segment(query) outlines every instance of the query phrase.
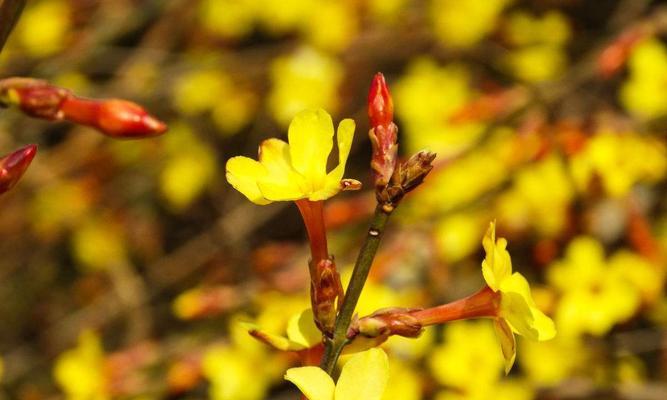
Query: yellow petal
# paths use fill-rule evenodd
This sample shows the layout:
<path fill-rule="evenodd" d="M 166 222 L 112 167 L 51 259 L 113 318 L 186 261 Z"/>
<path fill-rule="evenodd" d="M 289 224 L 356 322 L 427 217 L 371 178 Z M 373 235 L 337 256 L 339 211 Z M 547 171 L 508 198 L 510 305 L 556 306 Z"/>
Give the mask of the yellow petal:
<path fill-rule="evenodd" d="M 284 351 L 295 351 L 304 350 L 306 346 L 284 337 L 260 330 L 259 327 L 254 324 L 244 322 L 240 324 L 248 331 L 248 333 L 256 339 L 277 350 Z"/>
<path fill-rule="evenodd" d="M 343 178 L 346 164 L 349 154 L 354 135 L 355 123 L 352 119 L 345 119 L 338 125 L 337 135 L 337 139 L 339 155 L 339 163 L 332 171 L 327 174 L 324 187 L 309 196 L 310 201 L 324 200 L 333 196 L 341 190 L 341 181 Z"/>
<path fill-rule="evenodd" d="M 273 179 L 288 178 L 294 171 L 291 164 L 290 147 L 287 143 L 279 139 L 272 138 L 263 141 L 259 148 L 259 162 L 265 167 L 268 172 L 268 175 Z"/>
<path fill-rule="evenodd" d="M 261 165 L 265 167 L 267 171 L 266 175 L 259 179 L 257 185 L 261 193 L 266 199 L 274 201 L 293 200 L 303 198 L 307 196 L 306 190 L 303 177 L 293 169 L 291 164 L 290 147 L 286 142 L 278 139 L 268 139 L 261 143 L 259 156 Z"/>
<path fill-rule="evenodd" d="M 519 273 L 514 273 L 508 278 L 502 281 L 500 286 L 501 296 L 501 316 L 507 320 L 510 325 L 517 333 L 530 339 L 539 341 L 548 340 L 554 337 L 556 333 L 555 326 L 552 320 L 538 309 L 532 297 L 529 285 L 525 278 Z"/>
<path fill-rule="evenodd" d="M 246 157 L 240 156 L 229 158 L 226 165 L 226 177 L 229 183 L 237 190 L 247 197 L 251 201 L 257 204 L 262 205 L 271 203 L 271 201 L 265 198 L 262 194 L 257 184 L 258 180 L 267 174 L 266 168 L 256 161 Z"/>
<path fill-rule="evenodd" d="M 316 345 L 322 342 L 322 334 L 314 323 L 314 316 L 312 310 L 309 308 L 300 313 L 293 316 L 288 322 L 287 333 L 288 338 L 292 341 L 300 344 L 308 348 Z"/>
<path fill-rule="evenodd" d="M 501 344 L 501 348 L 505 362 L 505 374 L 508 374 L 514 363 L 516 356 L 516 341 L 512 329 L 505 320 L 499 318 L 494 320 L 494 327 Z"/>
<path fill-rule="evenodd" d="M 334 394 L 335 386 L 333 381 L 328 374 L 318 367 L 308 366 L 310 367 L 291 368 L 287 370 L 284 378 L 289 381 L 295 384 L 309 400 L 334 400 Z M 350 400 L 357 397 L 351 397 Z"/>
<path fill-rule="evenodd" d="M 496 241 L 495 234 L 495 221 L 491 223 L 483 240 L 483 244 L 486 254 L 485 260 L 482 263 L 482 272 L 485 280 L 489 287 L 495 291 L 499 290 L 500 282 L 507 277 L 512 273 L 511 259 L 509 254 L 506 249 L 507 242 L 503 237 Z"/>
<path fill-rule="evenodd" d="M 387 357 L 383 350 L 378 348 L 374 348 L 367 351 L 356 354 L 350 357 L 349 361 L 344 365 L 335 389 L 335 400 L 350 400 L 354 399 L 373 400 L 381 400 L 388 379 L 389 369 Z"/>
<path fill-rule="evenodd" d="M 307 181 L 313 185 L 311 190 L 316 191 L 324 185 L 328 157 L 333 147 L 333 123 L 330 115 L 322 109 L 314 111 L 310 110 L 303 111 L 296 115 L 289 126 L 288 133 L 292 163 L 294 169 L 304 176 Z"/>

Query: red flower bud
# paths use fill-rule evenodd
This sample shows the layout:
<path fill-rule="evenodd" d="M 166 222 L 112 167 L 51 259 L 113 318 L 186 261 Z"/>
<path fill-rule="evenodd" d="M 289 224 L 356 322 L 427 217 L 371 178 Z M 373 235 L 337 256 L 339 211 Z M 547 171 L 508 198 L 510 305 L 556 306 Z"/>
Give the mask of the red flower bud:
<path fill-rule="evenodd" d="M 168 129 L 165 124 L 146 112 L 144 108 L 133 102 L 118 99 L 98 100 L 81 98 L 72 94 L 69 90 L 52 85 L 45 81 L 27 78 L 11 78 L 0 81 L 0 105 L 16 105 L 26 114 L 35 117 L 52 120 L 65 120 L 93 127 L 107 135 L 118 138 L 135 138 L 155 136 L 163 133 Z"/>
<path fill-rule="evenodd" d="M 393 122 L 393 101 L 384 77 L 382 73 L 377 73 L 374 77 L 371 85 L 368 97 L 368 112 L 372 127 L 374 128 L 381 125 L 386 126 Z"/>
<path fill-rule="evenodd" d="M 36 154 L 37 149 L 37 145 L 28 145 L 7 155 L 0 159 L 0 195 L 13 187 L 21 177 Z"/>
<path fill-rule="evenodd" d="M 396 166 L 398 145 L 397 144 L 397 128 L 393 121 L 393 102 L 387 86 L 384 77 L 381 73 L 377 73 L 372 82 L 368 98 L 368 112 L 371 123 L 371 129 L 369 132 L 373 153 L 372 154 L 371 166 L 376 193 L 380 193 L 386 187 L 390 180 Z"/>
<path fill-rule="evenodd" d="M 70 121 L 94 127 L 106 135 L 118 138 L 134 138 L 156 136 L 164 133 L 167 129 L 166 124 L 147 113 L 145 109 L 133 102 L 118 99 L 100 100 L 90 100 L 70 97 L 62 105 L 63 117 Z"/>

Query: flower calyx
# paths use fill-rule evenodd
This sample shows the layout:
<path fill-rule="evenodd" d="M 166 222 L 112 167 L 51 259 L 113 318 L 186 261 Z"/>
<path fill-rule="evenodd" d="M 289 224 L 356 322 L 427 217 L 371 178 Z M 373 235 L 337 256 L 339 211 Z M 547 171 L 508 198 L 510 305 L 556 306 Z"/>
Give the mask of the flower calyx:
<path fill-rule="evenodd" d="M 335 263 L 333 259 L 322 259 L 315 263 L 311 262 L 311 303 L 313 311 L 315 324 L 327 337 L 332 337 L 338 308 L 338 303 L 342 300 L 344 293 L 339 274 L 336 269 Z"/>
<path fill-rule="evenodd" d="M 359 334 L 369 338 L 374 338 L 387 337 L 394 335 L 412 338 L 420 336 L 423 331 L 423 324 L 414 316 L 410 313 L 417 311 L 417 309 L 393 307 L 377 310 L 372 314 L 359 319 L 354 320 L 348 332 L 348 338 L 352 338 Z"/>
<path fill-rule="evenodd" d="M 406 194 L 418 187 L 433 168 L 433 164 L 436 154 L 427 150 L 422 150 L 415 154 L 406 161 L 400 164 L 395 171 L 389 184 L 380 191 L 376 192 L 376 197 L 385 212 L 391 212 Z"/>

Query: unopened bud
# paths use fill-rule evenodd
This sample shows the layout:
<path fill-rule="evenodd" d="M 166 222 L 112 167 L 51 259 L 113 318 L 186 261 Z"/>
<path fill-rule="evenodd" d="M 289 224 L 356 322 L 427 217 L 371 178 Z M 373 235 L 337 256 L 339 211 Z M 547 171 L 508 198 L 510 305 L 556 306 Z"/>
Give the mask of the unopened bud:
<path fill-rule="evenodd" d="M 394 172 L 397 161 L 397 134 L 398 128 L 393 122 L 393 104 L 391 95 L 382 74 L 378 72 L 375 76 L 371 85 L 368 100 L 368 112 L 371 123 L 371 128 L 369 132 L 372 148 L 372 155 L 371 166 L 373 174 L 373 179 L 378 193 L 386 187 Z"/>
<path fill-rule="evenodd" d="M 369 91 L 368 100 L 368 112 L 372 128 L 382 125 L 390 125 L 393 121 L 393 101 L 384 77 L 382 73 L 377 73 L 374 77 Z"/>
<path fill-rule="evenodd" d="M 399 167 L 398 174 L 394 176 L 394 179 L 398 178 L 404 194 L 412 190 L 421 184 L 426 176 L 433 168 L 432 163 L 436 156 L 436 154 L 426 150 L 422 150 L 415 154 Z"/>
<path fill-rule="evenodd" d="M 37 149 L 36 145 L 28 145 L 7 155 L 0 159 L 0 195 L 13 187 L 21 177 L 35 156 Z"/>
<path fill-rule="evenodd" d="M 432 162 L 435 158 L 436 154 L 425 150 L 415 154 L 407 161 L 400 164 L 393 175 L 390 183 L 383 190 L 376 192 L 376 196 L 384 211 L 390 213 L 407 193 L 411 191 L 421 184 L 426 176 L 433 168 Z"/>
<path fill-rule="evenodd" d="M 65 118 L 73 122 L 91 126 L 96 128 L 104 134 L 118 138 L 134 138 L 155 136 L 164 133 L 167 129 L 167 125 L 147 113 L 145 109 L 137 104 L 129 101 L 116 99 L 102 100 L 93 100 L 74 98 L 69 98 L 62 104 L 62 110 Z"/>
<path fill-rule="evenodd" d="M 151 115 L 142 107 L 135 103 L 129 101 L 116 99 L 97 100 L 80 98 L 72 94 L 69 90 L 52 85 L 45 81 L 27 78 L 8 78 L 0 81 L 0 105 L 6 106 L 13 105 L 17 106 L 26 114 L 34 117 L 52 120 L 65 120 L 93 127 L 107 135 L 118 138 L 135 138 L 155 136 L 164 133 L 167 129 L 166 125 Z"/>

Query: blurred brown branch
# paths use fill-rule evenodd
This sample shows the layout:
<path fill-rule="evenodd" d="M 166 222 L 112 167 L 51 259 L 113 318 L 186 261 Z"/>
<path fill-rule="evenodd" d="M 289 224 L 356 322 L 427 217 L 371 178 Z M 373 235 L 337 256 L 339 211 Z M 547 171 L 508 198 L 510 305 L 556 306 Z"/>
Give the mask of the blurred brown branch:
<path fill-rule="evenodd" d="M 0 51 L 1 51 L 17 21 L 25 5 L 26 0 L 0 0 Z"/>

